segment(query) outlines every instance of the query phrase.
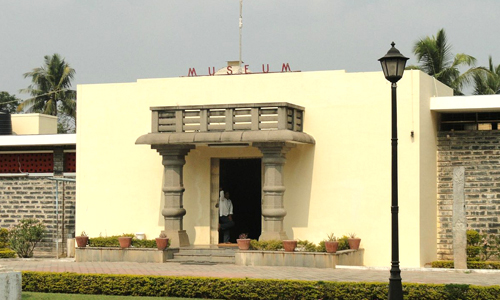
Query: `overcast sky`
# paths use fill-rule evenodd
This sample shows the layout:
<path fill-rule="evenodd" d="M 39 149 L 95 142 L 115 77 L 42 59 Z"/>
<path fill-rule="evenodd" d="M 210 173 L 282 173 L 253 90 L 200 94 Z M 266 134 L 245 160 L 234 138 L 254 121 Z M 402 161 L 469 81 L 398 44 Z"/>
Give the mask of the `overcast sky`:
<path fill-rule="evenodd" d="M 198 73 L 206 74 L 208 67 L 222 68 L 228 60 L 238 60 L 238 37 L 239 0 L 133 0 L 0 0 L 0 91 L 4 90 L 24 98 L 18 91 L 31 83 L 22 74 L 42 65 L 44 55 L 61 54 L 76 71 L 74 87 L 78 84 L 132 82 L 138 79 L 186 76 L 190 67 L 195 67 Z M 280 71 L 282 63 L 287 62 L 293 70 L 307 71 L 344 69 L 348 72 L 379 71 L 380 66 L 377 60 L 387 52 L 393 39 L 400 51 L 410 58 L 409 64 L 417 64 L 411 50 L 415 41 L 427 35 L 435 35 L 440 28 L 445 28 L 453 53 L 466 53 L 477 58 L 479 65 L 486 65 L 491 54 L 495 64 L 500 64 L 500 0 L 420 0 L 416 1 L 362 0 L 301 0 L 243 0 L 243 59 L 251 70 L 259 71 L 262 64 L 270 64 L 270 71 Z"/>

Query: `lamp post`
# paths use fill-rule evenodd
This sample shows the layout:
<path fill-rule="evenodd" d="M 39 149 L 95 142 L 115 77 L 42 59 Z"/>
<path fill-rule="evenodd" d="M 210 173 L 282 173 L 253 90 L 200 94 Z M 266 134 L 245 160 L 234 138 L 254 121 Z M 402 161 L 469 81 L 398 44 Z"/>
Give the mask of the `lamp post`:
<path fill-rule="evenodd" d="M 391 82 L 392 96 L 391 106 L 392 116 L 392 132 L 391 145 L 392 147 L 391 164 L 391 235 L 392 247 L 391 266 L 389 282 L 389 287 L 388 300 L 398 300 L 403 299 L 401 272 L 399 264 L 399 240 L 398 217 L 399 208 L 398 205 L 398 188 L 397 145 L 397 111 L 396 90 L 397 86 L 396 82 L 402 78 L 406 62 L 408 58 L 404 56 L 394 47 L 396 43 L 392 42 L 392 47 L 385 56 L 379 59 L 386 79 Z"/>

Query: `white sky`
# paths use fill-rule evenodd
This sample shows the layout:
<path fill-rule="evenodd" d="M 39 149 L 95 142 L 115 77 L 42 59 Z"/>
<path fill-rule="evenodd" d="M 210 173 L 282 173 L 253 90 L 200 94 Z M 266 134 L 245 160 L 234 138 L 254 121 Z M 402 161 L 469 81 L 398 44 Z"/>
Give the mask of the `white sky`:
<path fill-rule="evenodd" d="M 75 84 L 130 82 L 143 78 L 186 76 L 190 67 L 195 67 L 199 74 L 206 74 L 208 67 L 222 68 L 228 60 L 238 60 L 238 36 L 239 0 L 233 0 L 56 0 L 0 0 L 0 89 L 24 98 L 18 91 L 31 83 L 22 74 L 42 65 L 44 55 L 61 54 L 76 71 Z M 398 49 L 410 59 L 409 64 L 417 64 L 411 50 L 416 40 L 427 35 L 435 35 L 440 28 L 445 28 L 453 53 L 466 53 L 478 58 L 478 65 L 486 65 L 491 54 L 495 64 L 500 64 L 500 0 L 420 0 L 416 1 L 362 0 L 243 0 L 243 59 L 251 70 L 259 71 L 262 64 L 270 64 L 270 71 L 281 71 L 281 63 L 288 62 L 293 70 L 311 71 L 344 69 L 349 72 L 380 71 L 378 59 L 386 54 L 393 39 Z"/>

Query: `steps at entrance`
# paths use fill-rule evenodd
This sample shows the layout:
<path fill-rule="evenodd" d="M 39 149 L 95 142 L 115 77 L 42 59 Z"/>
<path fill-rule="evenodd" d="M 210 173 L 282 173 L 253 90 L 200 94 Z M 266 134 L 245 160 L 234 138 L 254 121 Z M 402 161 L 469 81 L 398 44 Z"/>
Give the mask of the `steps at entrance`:
<path fill-rule="evenodd" d="M 166 261 L 171 262 L 189 264 L 235 264 L 235 253 L 238 249 L 234 247 L 220 247 L 215 246 L 209 247 L 210 246 L 202 247 L 191 246 L 189 247 L 185 247 L 179 248 L 179 252 L 173 254 L 174 258 Z"/>

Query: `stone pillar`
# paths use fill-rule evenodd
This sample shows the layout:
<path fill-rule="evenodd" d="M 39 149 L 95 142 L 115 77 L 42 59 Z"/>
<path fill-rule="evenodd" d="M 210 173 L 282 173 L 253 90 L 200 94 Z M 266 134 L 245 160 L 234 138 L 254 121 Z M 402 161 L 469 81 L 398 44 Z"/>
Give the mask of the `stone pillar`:
<path fill-rule="evenodd" d="M 21 276 L 21 272 L 11 270 L 0 266 L 0 300 L 21 300 L 21 292 L 22 288 L 21 281 L 22 283 Z"/>
<path fill-rule="evenodd" d="M 291 145 L 283 142 L 278 142 L 274 143 L 255 143 L 252 145 L 260 149 L 263 155 L 262 161 L 264 166 L 264 180 L 263 191 L 262 214 L 264 218 L 262 233 L 259 239 L 260 241 L 277 239 L 284 240 L 288 239 L 287 235 L 283 228 L 283 220 L 286 215 L 286 211 L 284 207 L 283 199 L 285 188 L 283 178 L 283 168 L 286 161 L 285 154 L 291 149 Z"/>
<path fill-rule="evenodd" d="M 165 202 L 162 211 L 165 221 L 165 233 L 170 240 L 172 247 L 181 247 L 190 245 L 189 238 L 185 230 L 183 230 L 183 216 L 187 213 L 183 206 L 183 194 L 184 190 L 183 181 L 183 167 L 186 162 L 185 157 L 191 149 L 196 147 L 192 145 L 165 145 L 163 146 L 154 147 L 163 156 L 162 163 L 164 165 L 163 180 L 163 185 L 162 190 L 164 194 Z"/>
<path fill-rule="evenodd" d="M 58 148 L 55 148 L 53 153 L 54 173 L 55 176 L 62 176 L 64 171 L 64 152 L 63 148 Z"/>
<path fill-rule="evenodd" d="M 466 233 L 467 227 L 465 207 L 465 194 L 464 189 L 465 167 L 455 167 L 453 170 L 453 212 L 452 219 L 454 266 L 455 269 L 467 269 L 467 252 L 466 254 L 467 238 Z"/>

